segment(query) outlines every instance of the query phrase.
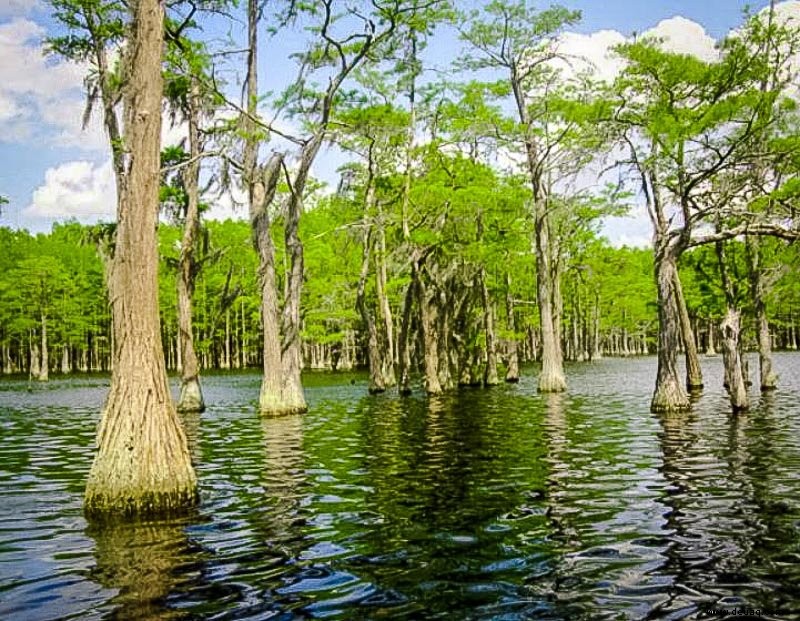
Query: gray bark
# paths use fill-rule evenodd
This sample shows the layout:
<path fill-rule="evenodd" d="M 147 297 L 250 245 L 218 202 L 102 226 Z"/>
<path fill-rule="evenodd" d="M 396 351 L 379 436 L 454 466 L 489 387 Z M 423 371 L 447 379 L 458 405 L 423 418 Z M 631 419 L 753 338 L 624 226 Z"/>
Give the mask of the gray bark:
<path fill-rule="evenodd" d="M 200 226 L 199 205 L 199 179 L 200 165 L 199 158 L 201 150 L 199 131 L 199 105 L 197 91 L 197 85 L 193 83 L 189 95 L 188 123 L 190 160 L 184 172 L 184 186 L 187 197 L 183 235 L 181 243 L 177 284 L 178 330 L 178 348 L 181 372 L 181 389 L 177 409 L 181 412 L 203 412 L 205 407 L 199 380 L 199 365 L 194 346 L 192 296 L 194 291 L 196 270 L 195 249 Z"/>
<path fill-rule="evenodd" d="M 41 313 L 41 330 L 40 334 L 41 338 L 41 354 L 39 372 L 37 378 L 39 382 L 45 382 L 49 380 L 49 357 L 47 331 L 47 317 L 45 313 Z"/>
<path fill-rule="evenodd" d="M 519 362 L 518 343 L 514 335 L 516 331 L 516 325 L 514 303 L 511 288 L 511 278 L 509 274 L 506 274 L 506 328 L 512 335 L 507 344 L 508 350 L 508 360 L 505 381 L 511 383 L 515 383 L 519 382 L 520 375 L 519 368 Z"/>
<path fill-rule="evenodd" d="M 651 411 L 664 413 L 690 410 L 690 401 L 678 377 L 677 360 L 680 338 L 680 321 L 676 290 L 674 285 L 677 275 L 676 258 L 673 251 L 666 243 L 657 244 L 655 259 L 655 270 L 658 298 L 659 332 L 658 349 L 658 366 L 655 391 L 651 403 Z"/>
<path fill-rule="evenodd" d="M 497 354 L 496 339 L 494 321 L 494 310 L 493 305 L 486 282 L 486 276 L 485 271 L 482 267 L 479 276 L 483 309 L 483 319 L 486 342 L 486 364 L 484 374 L 484 384 L 488 386 L 493 386 L 498 384 L 499 380 L 497 368 Z"/>
<path fill-rule="evenodd" d="M 736 309 L 729 307 L 720 326 L 722 334 L 723 360 L 725 372 L 725 386 L 730 398 L 731 406 L 735 412 L 749 409 L 749 402 L 739 345 L 740 337 L 740 314 Z"/>
<path fill-rule="evenodd" d="M 688 391 L 695 391 L 703 388 L 703 381 L 696 342 L 684 296 L 680 279 L 679 273 L 676 269 L 675 274 L 675 289 L 676 301 L 679 314 L 681 334 L 681 339 L 684 347 L 686 367 L 686 386 Z"/>

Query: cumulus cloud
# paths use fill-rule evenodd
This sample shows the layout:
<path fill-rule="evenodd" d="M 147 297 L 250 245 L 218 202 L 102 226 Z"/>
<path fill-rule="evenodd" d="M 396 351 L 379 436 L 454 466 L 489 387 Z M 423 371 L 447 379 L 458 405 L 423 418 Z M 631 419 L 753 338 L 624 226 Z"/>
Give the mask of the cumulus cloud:
<path fill-rule="evenodd" d="M 716 47 L 716 40 L 708 34 L 703 26 L 691 20 L 681 16 L 676 16 L 661 21 L 653 28 L 644 32 L 643 35 L 647 37 L 656 37 L 661 39 L 661 47 L 665 50 L 671 52 L 691 55 L 707 62 L 713 61 L 719 58 L 719 53 Z"/>
<path fill-rule="evenodd" d="M 45 32 L 43 27 L 29 19 L 17 18 L 0 24 L 0 141 L 8 142 L 39 141 L 49 144 L 81 148 L 87 150 L 105 150 L 107 146 L 99 119 L 95 118 L 85 132 L 81 127 L 84 98 L 83 80 L 85 69 L 73 63 L 45 56 L 42 42 Z"/>
<path fill-rule="evenodd" d="M 559 51 L 568 59 L 570 70 L 576 74 L 581 73 L 588 73 L 595 79 L 610 82 L 619 74 L 623 67 L 622 60 L 614 53 L 613 48 L 625 42 L 625 37 L 616 30 L 602 30 L 589 34 L 583 34 L 572 32 L 565 32 L 559 39 Z"/>
<path fill-rule="evenodd" d="M 44 183 L 34 190 L 31 203 L 23 212 L 26 216 L 46 218 L 76 218 L 83 221 L 114 218 L 116 199 L 115 185 L 111 160 L 98 165 L 88 161 L 72 161 L 46 170 Z"/>

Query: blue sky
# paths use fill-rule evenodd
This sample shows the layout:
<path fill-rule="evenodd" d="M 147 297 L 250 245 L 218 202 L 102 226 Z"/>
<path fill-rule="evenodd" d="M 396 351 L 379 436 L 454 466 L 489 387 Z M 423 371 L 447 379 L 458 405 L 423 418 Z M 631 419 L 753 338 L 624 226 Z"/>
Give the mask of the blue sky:
<path fill-rule="evenodd" d="M 39 231 L 48 230 L 53 222 L 72 216 L 86 222 L 109 217 L 113 210 L 113 185 L 108 164 L 108 152 L 98 118 L 85 133 L 79 126 L 83 102 L 81 82 L 82 70 L 54 59 L 43 59 L 40 39 L 53 31 L 46 2 L 39 0 L 0 0 L 0 189 L 0 193 L 11 199 L 0 217 L 0 225 Z M 676 47 L 706 49 L 712 36 L 715 40 L 741 23 L 745 0 L 573 0 L 562 3 L 583 12 L 583 21 L 574 30 L 584 36 L 606 30 L 626 36 L 651 30 L 664 20 L 668 20 L 657 33 L 674 38 Z M 292 65 L 283 61 L 292 45 L 298 42 L 297 33 L 277 37 L 262 56 L 262 73 L 271 79 L 270 89 L 292 76 Z M 604 231 L 615 243 L 644 243 L 649 235 L 647 223 L 635 213 L 631 218 L 610 222 Z M 452 32 L 443 32 L 436 35 L 429 49 L 430 60 L 444 68 L 460 47 Z M 342 158 L 324 152 L 314 172 L 331 183 Z M 592 54 L 595 47 L 613 38 L 610 32 L 602 36 L 574 38 L 579 50 Z M 229 204 L 216 210 L 220 218 L 232 213 Z M 800 15 L 800 2 L 786 3 L 786 7 Z M 458 3 L 464 8 L 477 7 L 480 1 Z M 759 10 L 765 0 L 750 5 Z M 684 20 L 670 19 L 680 15 Z"/>

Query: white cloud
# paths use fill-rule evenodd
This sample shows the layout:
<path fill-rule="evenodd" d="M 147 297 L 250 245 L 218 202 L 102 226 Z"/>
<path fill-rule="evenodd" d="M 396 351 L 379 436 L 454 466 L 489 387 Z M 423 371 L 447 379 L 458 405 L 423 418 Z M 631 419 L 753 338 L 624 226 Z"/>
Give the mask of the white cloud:
<path fill-rule="evenodd" d="M 0 92 L 0 124 L 11 119 L 20 114 L 20 109 L 12 98 Z"/>
<path fill-rule="evenodd" d="M 578 73 L 587 72 L 596 79 L 608 82 L 612 81 L 619 73 L 623 66 L 622 60 L 613 52 L 613 47 L 625 43 L 625 37 L 617 31 L 611 30 L 601 30 L 587 35 L 573 32 L 566 32 L 559 38 L 559 51 L 568 58 L 573 72 Z"/>
<path fill-rule="evenodd" d="M 107 150 L 107 145 L 99 118 L 95 117 L 85 132 L 81 127 L 84 103 L 83 68 L 76 64 L 45 56 L 42 42 L 45 32 L 43 27 L 29 19 L 18 18 L 0 24 L 0 141 L 7 142 L 37 141 L 60 146 L 77 147 L 86 150 Z"/>
<path fill-rule="evenodd" d="M 677 16 L 661 21 L 653 28 L 644 32 L 643 35 L 647 37 L 652 36 L 662 39 L 661 48 L 670 52 L 692 55 L 707 62 L 719 59 L 719 53 L 715 46 L 716 42 L 714 38 L 707 34 L 704 27 L 693 21 L 681 16 Z"/>
<path fill-rule="evenodd" d="M 46 170 L 44 183 L 34 190 L 31 203 L 23 212 L 26 216 L 48 218 L 68 218 L 73 217 L 83 220 L 111 219 L 115 216 L 116 197 L 115 184 L 111 160 L 97 166 L 90 161 L 73 161 Z"/>

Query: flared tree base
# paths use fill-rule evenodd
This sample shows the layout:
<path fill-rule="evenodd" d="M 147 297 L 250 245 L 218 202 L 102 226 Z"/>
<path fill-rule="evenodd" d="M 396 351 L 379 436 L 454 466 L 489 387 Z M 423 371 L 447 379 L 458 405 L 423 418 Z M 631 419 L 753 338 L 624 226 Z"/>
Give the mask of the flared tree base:
<path fill-rule="evenodd" d="M 119 515 L 144 517 L 181 513 L 195 505 L 198 499 L 197 480 L 191 461 L 186 434 L 169 398 L 166 381 L 152 384 L 129 381 L 131 376 L 123 375 L 116 378 L 98 430 L 98 448 L 87 480 L 84 509 L 86 516 L 95 519 L 107 515 L 112 518 Z"/>
<path fill-rule="evenodd" d="M 176 406 L 178 412 L 202 412 L 206 409 L 198 378 L 193 379 L 182 381 L 181 390 L 179 400 Z"/>
<path fill-rule="evenodd" d="M 114 520 L 121 516 L 130 517 L 142 517 L 180 515 L 192 510 L 198 501 L 196 484 L 188 484 L 181 488 L 175 486 L 161 491 L 155 491 L 148 485 L 121 488 L 114 486 L 103 486 L 95 483 L 91 488 L 87 486 L 84 502 L 84 514 L 93 521 Z"/>
<path fill-rule="evenodd" d="M 290 396 L 278 395 L 262 387 L 259 400 L 259 410 L 261 415 L 267 417 L 277 417 L 302 414 L 308 411 L 308 407 L 302 392 Z"/>
<path fill-rule="evenodd" d="M 672 413 L 685 412 L 691 410 L 691 403 L 687 394 L 676 381 L 658 385 L 652 399 L 650 409 L 652 413 Z"/>
<path fill-rule="evenodd" d="M 539 393 L 559 393 L 567 391 L 567 385 L 566 380 L 563 374 L 552 373 L 550 374 L 544 374 L 540 375 L 537 388 Z"/>

